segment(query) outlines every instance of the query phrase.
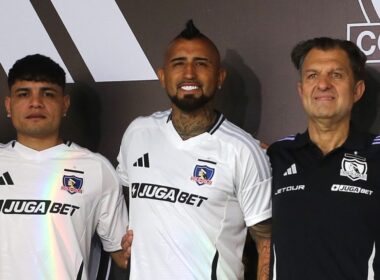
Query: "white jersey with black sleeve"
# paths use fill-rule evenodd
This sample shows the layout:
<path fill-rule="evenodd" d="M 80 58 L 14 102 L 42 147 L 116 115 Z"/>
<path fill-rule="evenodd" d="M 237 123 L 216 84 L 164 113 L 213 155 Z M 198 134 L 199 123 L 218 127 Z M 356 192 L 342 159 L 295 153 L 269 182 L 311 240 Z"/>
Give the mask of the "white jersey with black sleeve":
<path fill-rule="evenodd" d="M 125 232 L 128 221 L 127 211 L 118 178 L 111 164 L 103 156 L 91 152 L 72 143 L 66 143 L 41 151 L 35 151 L 14 141 L 0 147 L 0 279 L 89 279 L 88 272 L 88 266 L 92 236 L 96 231 L 99 236 L 106 251 L 113 252 L 121 249 L 120 242 L 122 237 Z"/>
<path fill-rule="evenodd" d="M 130 228 L 134 230 L 134 240 L 132 246 L 131 279 L 145 280 L 150 279 L 243 279 L 242 254 L 247 228 L 271 217 L 271 172 L 268 159 L 258 142 L 245 132 L 225 119 L 223 115 L 219 114 L 216 122 L 209 131 L 184 141 L 177 133 L 171 121 L 171 111 L 156 113 L 149 117 L 141 117 L 132 122 L 125 133 L 118 158 L 119 164 L 117 170 L 123 185 L 129 186 L 130 196 Z"/>

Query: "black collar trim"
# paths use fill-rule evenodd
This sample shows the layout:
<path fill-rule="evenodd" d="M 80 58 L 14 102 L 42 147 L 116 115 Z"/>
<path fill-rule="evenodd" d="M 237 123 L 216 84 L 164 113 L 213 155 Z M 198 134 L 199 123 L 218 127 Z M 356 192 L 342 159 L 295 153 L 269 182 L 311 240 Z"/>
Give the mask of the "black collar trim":
<path fill-rule="evenodd" d="M 343 147 L 349 150 L 358 150 L 363 149 L 367 146 L 371 144 L 374 138 L 374 136 L 369 133 L 366 133 L 358 131 L 353 125 L 351 125 L 348 137 L 341 147 Z M 294 147 L 296 148 L 300 148 L 309 145 L 316 145 L 310 140 L 310 136 L 307 130 L 305 132 L 301 134 L 297 134 L 294 143 Z"/>

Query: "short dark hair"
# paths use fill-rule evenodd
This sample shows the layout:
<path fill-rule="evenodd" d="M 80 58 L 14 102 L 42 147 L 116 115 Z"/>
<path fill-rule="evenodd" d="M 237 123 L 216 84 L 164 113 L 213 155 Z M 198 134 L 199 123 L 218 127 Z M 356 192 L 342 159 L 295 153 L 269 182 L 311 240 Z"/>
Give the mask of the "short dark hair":
<path fill-rule="evenodd" d="M 176 36 L 172 42 L 182 39 L 189 40 L 199 39 L 207 41 L 214 48 L 220 58 L 220 54 L 218 49 L 212 40 L 208 37 L 202 33 L 200 31 L 194 24 L 193 20 L 191 19 L 186 22 L 186 26 L 184 30 L 183 30 Z"/>
<path fill-rule="evenodd" d="M 187 39 L 189 40 L 199 38 L 208 38 L 203 34 L 199 31 L 199 30 L 194 24 L 193 20 L 191 19 L 186 22 L 186 26 L 185 29 L 180 32 L 181 33 L 174 38 L 177 39 Z"/>
<path fill-rule="evenodd" d="M 17 60 L 9 71 L 8 76 L 8 84 L 9 90 L 16 81 L 25 81 L 48 82 L 53 83 L 59 85 L 63 90 L 65 87 L 65 71 L 60 67 L 58 63 L 54 62 L 51 58 L 40 54 L 36 54 L 32 55 L 28 55 L 21 59 Z"/>
<path fill-rule="evenodd" d="M 353 42 L 345 40 L 329 38 L 330 37 L 318 37 L 320 38 L 315 38 L 298 43 L 293 49 L 291 53 L 291 58 L 297 70 L 301 70 L 304 60 L 309 51 L 313 49 L 317 49 L 325 51 L 335 49 L 341 49 L 345 51 L 350 61 L 351 67 L 354 77 L 356 81 L 363 80 L 365 76 L 365 64 L 367 59 L 366 56 Z"/>

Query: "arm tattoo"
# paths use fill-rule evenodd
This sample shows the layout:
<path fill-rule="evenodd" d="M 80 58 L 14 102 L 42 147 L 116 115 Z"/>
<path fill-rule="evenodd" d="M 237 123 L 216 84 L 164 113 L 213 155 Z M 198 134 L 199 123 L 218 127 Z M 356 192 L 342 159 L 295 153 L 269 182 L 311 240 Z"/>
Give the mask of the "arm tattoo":
<path fill-rule="evenodd" d="M 269 280 L 270 264 L 270 260 L 271 238 L 270 240 L 271 234 L 271 226 L 270 221 L 265 221 L 249 228 L 250 233 L 254 240 L 255 240 L 259 258 L 258 257 L 257 276 L 257 280 Z"/>

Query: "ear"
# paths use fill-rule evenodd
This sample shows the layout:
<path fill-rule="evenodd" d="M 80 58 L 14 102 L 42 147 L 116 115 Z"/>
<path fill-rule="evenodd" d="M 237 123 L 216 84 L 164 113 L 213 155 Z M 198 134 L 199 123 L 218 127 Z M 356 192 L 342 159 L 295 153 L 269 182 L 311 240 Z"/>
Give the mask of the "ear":
<path fill-rule="evenodd" d="M 11 115 L 11 108 L 10 104 L 11 102 L 11 98 L 8 96 L 6 96 L 4 101 L 5 109 L 6 109 L 7 115 Z"/>
<path fill-rule="evenodd" d="M 363 96 L 365 89 L 365 84 L 364 80 L 359 80 L 356 84 L 354 88 L 354 103 L 361 99 L 362 95 Z"/>
<path fill-rule="evenodd" d="M 165 81 L 165 75 L 164 70 L 161 66 L 157 71 L 157 75 L 159 79 L 160 83 L 163 88 L 166 88 Z"/>
<path fill-rule="evenodd" d="M 222 68 L 219 69 L 218 78 L 218 88 L 221 88 L 227 75 L 227 73 L 226 69 Z"/>
<path fill-rule="evenodd" d="M 302 83 L 303 82 L 298 82 L 297 84 L 297 88 L 298 94 L 302 100 L 303 96 Z"/>
<path fill-rule="evenodd" d="M 64 100 L 63 98 L 63 116 L 65 116 L 70 106 L 71 101 L 70 100 L 70 96 L 66 94 L 66 95 L 63 96 Z"/>

